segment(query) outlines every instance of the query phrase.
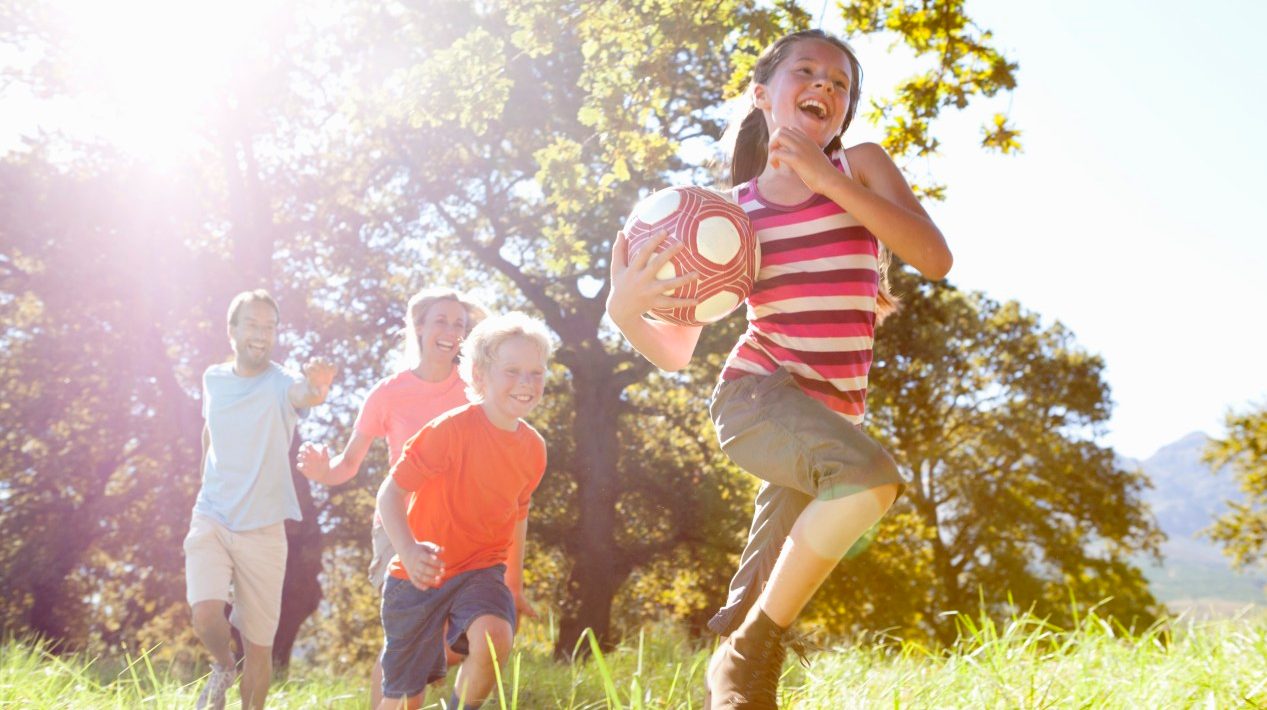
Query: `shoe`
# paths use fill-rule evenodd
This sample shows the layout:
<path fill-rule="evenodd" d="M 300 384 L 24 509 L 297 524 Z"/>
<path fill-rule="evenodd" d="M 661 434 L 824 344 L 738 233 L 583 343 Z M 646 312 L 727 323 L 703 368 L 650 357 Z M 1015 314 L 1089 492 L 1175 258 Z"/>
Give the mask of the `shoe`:
<path fill-rule="evenodd" d="M 758 606 L 754 605 L 747 618 L 733 634 L 722 642 L 710 661 L 707 675 L 708 689 L 708 708 L 713 709 L 746 708 L 752 710 L 777 710 L 777 692 L 786 652 L 783 642 L 784 629 L 775 624 Z"/>
<path fill-rule="evenodd" d="M 236 679 L 236 674 L 233 668 L 226 668 L 214 663 L 211 672 L 196 703 L 196 710 L 224 710 L 227 691 L 233 687 Z"/>

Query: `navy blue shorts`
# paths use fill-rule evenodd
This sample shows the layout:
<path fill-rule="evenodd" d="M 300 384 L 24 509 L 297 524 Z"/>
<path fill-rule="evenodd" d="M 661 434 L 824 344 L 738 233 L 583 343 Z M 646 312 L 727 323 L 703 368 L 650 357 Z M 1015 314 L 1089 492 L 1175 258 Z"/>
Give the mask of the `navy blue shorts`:
<path fill-rule="evenodd" d="M 505 619 L 515 630 L 517 619 L 513 595 L 504 583 L 505 564 L 491 567 L 466 571 L 448 580 L 439 588 L 419 590 L 409 581 L 390 576 L 386 579 L 381 606 L 381 619 L 385 635 L 385 643 L 381 658 L 383 671 L 382 692 L 387 699 L 418 695 L 430 683 L 445 677 L 447 670 L 445 651 L 446 642 L 455 652 L 465 655 L 470 651 L 466 633 L 473 620 L 488 615 Z M 447 638 L 444 633 L 446 620 L 448 624 Z"/>

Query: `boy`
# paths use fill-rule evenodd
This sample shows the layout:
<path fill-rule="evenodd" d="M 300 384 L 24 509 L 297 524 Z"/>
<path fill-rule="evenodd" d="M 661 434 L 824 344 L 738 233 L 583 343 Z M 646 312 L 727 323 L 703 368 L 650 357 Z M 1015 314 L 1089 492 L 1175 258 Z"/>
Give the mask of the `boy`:
<path fill-rule="evenodd" d="M 194 506 L 190 530 L 185 540 L 187 594 L 195 632 L 214 657 L 211 674 L 198 699 L 197 708 L 224 708 L 226 691 L 234 684 L 235 671 L 230 642 L 230 623 L 240 630 L 245 660 L 240 687 L 243 708 L 262 708 L 272 675 L 271 648 L 279 619 L 287 551 L 284 519 L 302 519 L 291 475 L 289 452 L 300 410 L 323 403 L 335 373 L 335 366 L 317 357 L 303 365 L 303 378 L 287 372 L 270 360 L 275 343 L 280 310 L 268 292 L 257 290 L 236 295 L 228 309 L 228 333 L 234 356 L 232 361 L 211 366 L 203 375 L 203 433 L 202 484 Z M 224 611 L 231 595 L 234 603 L 231 619 L 226 621 Z"/>
<path fill-rule="evenodd" d="M 386 641 L 382 656 L 383 694 L 380 710 L 399 707 L 403 698 L 421 693 L 427 684 L 446 676 L 445 643 L 468 656 L 460 668 L 449 707 L 479 708 L 495 683 L 494 663 L 504 665 L 508 658 L 519 613 L 536 616 L 522 593 L 522 566 L 530 497 L 545 472 L 546 454 L 543 438 L 522 419 L 541 401 L 551 342 L 544 324 L 517 312 L 481 321 L 463 343 L 460 373 L 473 403 L 451 411 L 425 425 L 409 442 L 379 491 L 378 504 L 385 530 L 396 552 L 383 592 L 382 617 Z"/>

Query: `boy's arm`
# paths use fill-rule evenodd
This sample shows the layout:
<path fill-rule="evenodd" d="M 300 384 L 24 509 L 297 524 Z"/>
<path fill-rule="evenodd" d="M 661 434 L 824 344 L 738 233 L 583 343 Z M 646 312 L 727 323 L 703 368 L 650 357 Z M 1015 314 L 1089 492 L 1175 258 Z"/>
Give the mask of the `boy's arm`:
<path fill-rule="evenodd" d="M 411 492 L 399 486 L 390 474 L 384 480 L 379 490 L 377 502 L 384 529 L 414 586 L 422 590 L 438 586 L 442 577 L 444 566 L 440 558 L 441 549 L 435 543 L 416 541 L 407 523 L 407 508 Z"/>
<path fill-rule="evenodd" d="M 326 359 L 317 357 L 306 362 L 303 367 L 304 380 L 295 383 L 288 389 L 288 398 L 291 405 L 297 409 L 301 409 L 316 406 L 324 402 L 337 369 L 335 365 Z"/>
<path fill-rule="evenodd" d="M 537 613 L 523 592 L 523 566 L 526 543 L 526 534 L 528 521 L 526 517 L 517 522 L 513 538 L 508 552 L 507 567 L 505 582 L 513 595 L 517 612 L 521 617 L 534 618 L 538 617 Z"/>

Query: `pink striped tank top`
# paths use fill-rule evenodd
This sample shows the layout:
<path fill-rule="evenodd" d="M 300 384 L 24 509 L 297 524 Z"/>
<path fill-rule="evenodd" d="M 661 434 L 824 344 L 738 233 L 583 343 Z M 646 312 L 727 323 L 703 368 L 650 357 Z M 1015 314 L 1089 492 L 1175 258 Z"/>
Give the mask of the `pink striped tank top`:
<path fill-rule="evenodd" d="M 762 258 L 757 281 L 747 301 L 748 328 L 732 350 L 722 370 L 722 381 L 753 374 L 770 374 L 781 366 L 789 371 L 802 390 L 855 424 L 862 422 L 873 343 L 878 286 L 878 242 L 870 232 L 832 200 L 817 193 L 800 205 L 778 205 L 762 198 L 754 179 L 736 189 L 734 197 L 750 218 L 760 243 Z M 832 163 L 847 175 L 852 175 L 842 150 L 832 155 Z"/>

